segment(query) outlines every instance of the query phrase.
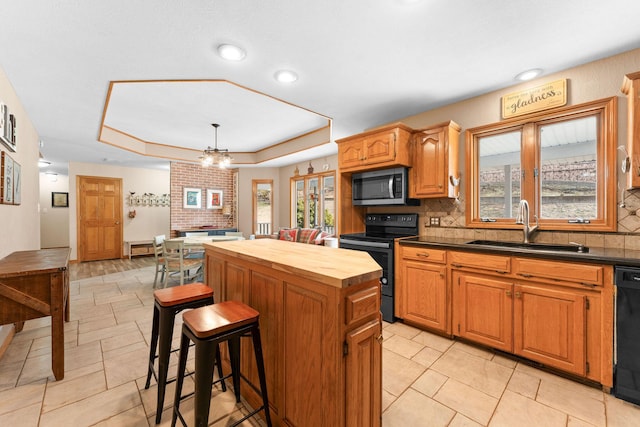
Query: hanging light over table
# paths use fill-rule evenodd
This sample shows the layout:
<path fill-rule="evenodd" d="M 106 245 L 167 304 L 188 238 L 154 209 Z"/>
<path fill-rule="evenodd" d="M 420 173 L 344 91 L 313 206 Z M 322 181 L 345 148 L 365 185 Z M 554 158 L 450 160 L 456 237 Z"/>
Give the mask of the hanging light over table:
<path fill-rule="evenodd" d="M 203 166 L 206 167 L 211 165 L 216 164 L 221 168 L 224 168 L 230 165 L 233 158 L 229 154 L 227 149 L 218 149 L 217 144 L 217 130 L 220 125 L 216 123 L 211 124 L 215 130 L 214 149 L 209 146 L 204 150 L 203 149 L 203 154 L 200 158 Z"/>

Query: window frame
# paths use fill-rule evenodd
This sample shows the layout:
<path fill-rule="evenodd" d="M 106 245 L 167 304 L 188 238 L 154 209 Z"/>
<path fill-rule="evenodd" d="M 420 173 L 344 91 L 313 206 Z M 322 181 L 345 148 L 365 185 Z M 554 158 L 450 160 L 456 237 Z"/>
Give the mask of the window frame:
<path fill-rule="evenodd" d="M 518 229 L 523 226 L 515 224 L 514 218 L 495 218 L 490 222 L 482 221 L 479 215 L 479 151 L 478 140 L 483 137 L 514 131 L 520 129 L 522 133 L 521 148 L 521 171 L 525 172 L 521 179 L 521 198 L 529 201 L 531 221 L 535 222 L 534 215 L 540 216 L 540 178 L 534 177 L 534 168 L 540 169 L 540 150 L 539 130 L 542 126 L 594 115 L 597 117 L 598 143 L 596 147 L 597 174 L 596 181 L 597 218 L 591 219 L 589 223 L 569 223 L 568 219 L 539 219 L 539 225 L 542 230 L 591 231 L 617 231 L 616 207 L 617 185 L 616 149 L 617 139 L 617 97 L 611 97 L 574 106 L 557 108 L 540 113 L 536 113 L 466 130 L 466 166 L 467 174 L 465 182 L 467 191 L 465 215 L 467 227 L 484 228 Z"/>
<path fill-rule="evenodd" d="M 324 209 L 326 205 L 324 197 L 324 187 L 326 178 L 333 178 L 334 198 L 336 193 L 336 175 L 335 170 L 320 173 L 295 176 L 290 178 L 290 227 L 298 227 L 297 221 L 296 186 L 297 182 L 303 181 L 304 203 L 304 227 L 321 227 L 323 231 L 328 227 L 324 222 Z M 320 224 L 316 225 L 310 225 L 309 220 L 309 201 L 307 195 L 309 188 L 309 181 L 313 179 L 318 179 L 318 190 L 321 195 L 319 202 L 320 206 L 319 210 L 320 214 Z M 334 211 L 332 212 L 334 220 L 333 230 L 335 230 L 335 225 L 337 210 L 336 202 L 334 199 Z"/>

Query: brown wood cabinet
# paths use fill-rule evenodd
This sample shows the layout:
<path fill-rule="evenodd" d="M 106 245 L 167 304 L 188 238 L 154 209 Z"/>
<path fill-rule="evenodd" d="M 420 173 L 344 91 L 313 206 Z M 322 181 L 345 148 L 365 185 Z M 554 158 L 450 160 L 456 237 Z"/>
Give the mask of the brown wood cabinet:
<path fill-rule="evenodd" d="M 206 246 L 207 284 L 213 288 L 215 301 L 241 300 L 260 312 L 260 325 L 272 419 L 275 426 L 381 426 L 381 389 L 382 363 L 379 267 L 366 253 L 266 239 L 250 241 L 222 242 Z M 243 341 L 241 369 L 250 384 L 259 385 L 251 344 Z M 260 396 L 244 382 L 240 391 L 252 406 L 259 407 Z M 223 368 L 229 369 L 227 356 L 223 354 Z"/>
<path fill-rule="evenodd" d="M 400 246 L 400 254 L 402 261 L 399 265 L 400 271 L 396 275 L 396 289 L 402 289 L 400 295 L 396 294 L 396 315 L 407 322 L 445 333 L 450 334 L 449 307 L 449 294 L 446 277 L 446 251 L 439 250 Z M 398 284 L 399 280 L 403 284 Z"/>
<path fill-rule="evenodd" d="M 387 167 L 403 166 L 407 167 L 411 166 L 409 145 L 412 129 L 400 123 L 394 124 L 345 138 L 335 141 L 338 145 L 338 164 L 341 172 L 353 172 L 368 169 L 377 169 Z"/>
<path fill-rule="evenodd" d="M 399 245 L 401 255 L 397 260 L 396 292 L 404 302 L 399 307 L 405 319 L 436 332 L 452 331 L 453 335 L 520 356 L 569 373 L 601 383 L 605 387 L 612 387 L 613 357 L 613 266 L 581 262 L 558 261 L 522 256 L 497 255 L 451 250 L 446 252 L 446 266 L 450 272 L 449 288 L 452 292 L 446 307 L 451 310 L 451 327 L 423 320 L 433 316 L 433 305 L 442 302 L 442 297 L 432 290 L 438 280 L 435 273 L 439 264 L 431 262 L 430 256 L 425 256 L 421 262 L 417 257 L 418 253 L 434 249 L 425 247 Z M 428 304 L 420 302 L 428 298 L 433 300 Z M 440 254 L 433 259 L 444 259 Z"/>
<path fill-rule="evenodd" d="M 459 186 L 453 184 L 460 178 L 458 157 L 460 126 L 452 121 L 415 131 L 412 136 L 412 148 L 413 166 L 410 173 L 409 192 L 410 197 L 417 198 L 457 197 L 459 190 Z"/>
<path fill-rule="evenodd" d="M 627 96 L 628 109 L 628 120 L 627 141 L 626 146 L 629 158 L 627 178 L 627 188 L 631 189 L 640 187 L 640 71 L 624 75 L 621 91 Z"/>

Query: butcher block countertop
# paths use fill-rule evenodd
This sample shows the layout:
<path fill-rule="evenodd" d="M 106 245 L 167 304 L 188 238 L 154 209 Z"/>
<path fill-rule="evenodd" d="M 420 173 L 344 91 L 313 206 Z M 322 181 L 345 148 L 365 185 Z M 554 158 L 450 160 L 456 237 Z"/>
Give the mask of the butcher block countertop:
<path fill-rule="evenodd" d="M 310 244 L 291 242 L 273 239 L 250 240 L 209 243 L 204 245 L 206 249 L 242 259 L 251 261 L 269 268 L 301 276 L 307 279 L 339 288 L 347 287 L 353 285 L 380 278 L 382 273 L 381 267 L 364 251 L 357 251 Z"/>

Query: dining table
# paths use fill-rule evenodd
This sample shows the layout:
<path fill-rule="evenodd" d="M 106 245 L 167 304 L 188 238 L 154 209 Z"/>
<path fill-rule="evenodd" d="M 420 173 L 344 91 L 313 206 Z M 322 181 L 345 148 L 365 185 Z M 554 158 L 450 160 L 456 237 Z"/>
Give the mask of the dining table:
<path fill-rule="evenodd" d="M 213 236 L 195 236 L 179 237 L 168 239 L 166 240 L 175 241 L 183 241 L 185 248 L 192 249 L 204 249 L 203 244 L 224 241 L 246 240 L 241 236 Z"/>

